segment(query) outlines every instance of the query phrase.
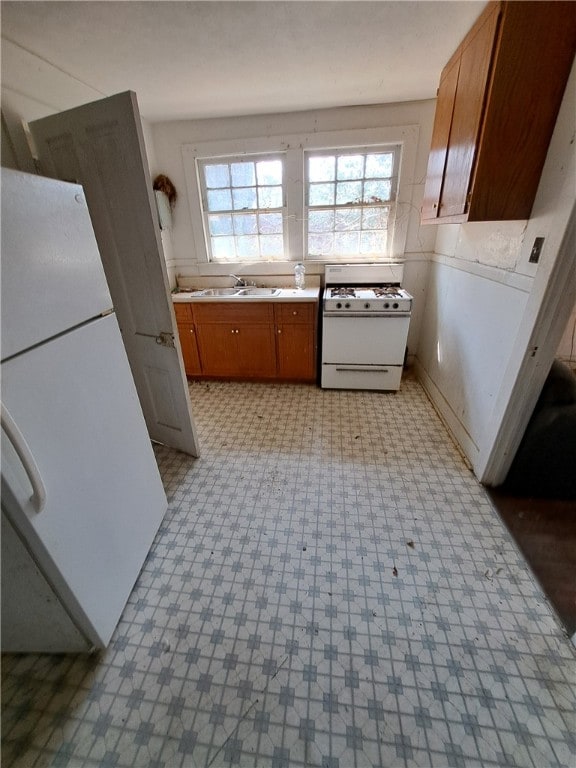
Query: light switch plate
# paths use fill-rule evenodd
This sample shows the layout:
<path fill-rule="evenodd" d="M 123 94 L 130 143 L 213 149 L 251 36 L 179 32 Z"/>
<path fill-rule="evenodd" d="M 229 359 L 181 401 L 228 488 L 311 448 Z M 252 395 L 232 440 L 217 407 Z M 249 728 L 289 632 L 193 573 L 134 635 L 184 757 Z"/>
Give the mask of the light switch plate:
<path fill-rule="evenodd" d="M 544 242 L 545 237 L 536 237 L 529 257 L 529 263 L 538 263 Z"/>

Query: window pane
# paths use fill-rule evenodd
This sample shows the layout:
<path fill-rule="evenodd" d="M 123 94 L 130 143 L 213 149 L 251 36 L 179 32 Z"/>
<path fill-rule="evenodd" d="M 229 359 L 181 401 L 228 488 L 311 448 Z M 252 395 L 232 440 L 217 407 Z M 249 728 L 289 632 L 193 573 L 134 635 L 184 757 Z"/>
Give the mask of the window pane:
<path fill-rule="evenodd" d="M 257 258 L 259 254 L 258 244 L 259 238 L 256 236 L 241 236 L 236 238 L 236 244 L 237 252 L 239 257 L 252 257 Z"/>
<path fill-rule="evenodd" d="M 283 245 L 283 239 L 281 235 L 264 235 L 260 237 L 260 245 L 261 255 L 263 258 L 282 257 L 284 252 Z"/>
<path fill-rule="evenodd" d="M 366 208 L 362 210 L 362 229 L 365 230 L 377 230 L 375 229 L 383 230 L 387 228 L 388 221 L 389 207 L 384 208 Z"/>
<path fill-rule="evenodd" d="M 338 233 L 336 234 L 334 247 L 337 254 L 346 255 L 356 255 L 359 251 L 360 232 L 350 232 L 348 233 Z"/>
<path fill-rule="evenodd" d="M 326 233 L 324 234 L 310 234 L 308 239 L 309 243 L 309 254 L 315 256 L 331 256 L 333 251 L 334 235 Z"/>
<path fill-rule="evenodd" d="M 334 211 L 310 211 L 308 222 L 308 228 L 310 232 L 332 232 L 334 228 Z"/>
<path fill-rule="evenodd" d="M 363 178 L 364 164 L 364 155 L 349 155 L 347 156 L 341 156 L 338 158 L 337 169 L 337 179 L 359 179 Z"/>
<path fill-rule="evenodd" d="M 313 182 L 330 181 L 335 179 L 335 164 L 336 158 L 333 156 L 321 156 L 319 157 L 309 157 L 309 181 Z"/>
<path fill-rule="evenodd" d="M 359 230 L 361 222 L 361 209 L 345 209 L 335 211 L 335 227 L 336 231 Z"/>
<path fill-rule="evenodd" d="M 234 233 L 239 235 L 252 234 L 256 234 L 257 230 L 257 219 L 256 214 L 250 214 L 246 215 L 234 215 Z"/>
<path fill-rule="evenodd" d="M 381 181 L 366 181 L 364 188 L 364 202 L 378 202 L 390 200 L 391 192 L 391 182 L 388 180 L 383 180 Z"/>
<path fill-rule="evenodd" d="M 221 190 L 208 190 L 207 195 L 208 209 L 209 211 L 230 210 L 232 206 L 230 191 L 229 189 L 223 189 Z"/>
<path fill-rule="evenodd" d="M 278 186 L 274 187 L 259 187 L 258 190 L 259 208 L 282 208 L 282 187 Z"/>
<path fill-rule="evenodd" d="M 273 160 L 271 161 L 260 161 L 256 163 L 257 180 L 259 185 L 280 185 L 282 182 L 282 160 Z"/>
<path fill-rule="evenodd" d="M 309 191 L 309 205 L 313 206 L 316 205 L 334 205 L 334 198 L 335 188 L 333 184 L 311 184 Z"/>
<path fill-rule="evenodd" d="M 234 260 L 235 256 L 235 245 L 233 237 L 217 237 L 211 239 L 213 258 L 221 260 Z"/>
<path fill-rule="evenodd" d="M 337 186 L 336 203 L 340 205 L 353 203 L 361 201 L 362 187 L 362 183 L 358 181 L 356 182 L 339 182 Z"/>
<path fill-rule="evenodd" d="M 388 177 L 392 176 L 393 170 L 393 161 L 394 157 L 393 153 L 386 153 L 382 154 L 369 154 L 366 158 L 366 170 L 365 175 L 367 178 Z"/>
<path fill-rule="evenodd" d="M 362 232 L 361 235 L 360 251 L 362 254 L 375 253 L 384 253 L 386 244 L 386 233 L 374 232 Z"/>
<path fill-rule="evenodd" d="M 232 234 L 232 217 L 229 215 L 209 215 L 209 230 L 211 235 L 228 235 Z"/>
<path fill-rule="evenodd" d="M 262 234 L 281 234 L 283 230 L 283 218 L 281 213 L 273 213 L 269 214 L 259 214 L 259 232 Z"/>
<path fill-rule="evenodd" d="M 244 162 L 242 163 L 231 163 L 232 186 L 253 186 L 256 184 L 254 162 Z"/>
<path fill-rule="evenodd" d="M 234 210 L 257 209 L 256 187 L 247 188 L 233 189 Z"/>
<path fill-rule="evenodd" d="M 230 186 L 229 167 L 227 164 L 219 164 L 217 165 L 208 165 L 204 166 L 206 185 L 209 188 L 221 188 Z"/>
<path fill-rule="evenodd" d="M 202 201 L 211 259 L 215 261 L 252 261 L 261 258 L 270 260 L 284 258 L 284 216 L 282 212 L 284 205 L 284 161 L 279 153 L 255 156 L 237 156 L 200 162 Z"/>

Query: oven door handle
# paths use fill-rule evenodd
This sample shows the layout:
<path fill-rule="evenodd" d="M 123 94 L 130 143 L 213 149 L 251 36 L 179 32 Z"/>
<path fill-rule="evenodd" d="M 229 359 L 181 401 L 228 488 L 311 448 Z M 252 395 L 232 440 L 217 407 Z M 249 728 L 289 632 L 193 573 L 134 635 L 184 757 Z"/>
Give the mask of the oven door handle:
<path fill-rule="evenodd" d="M 337 366 L 335 370 L 338 372 L 358 372 L 381 373 L 388 373 L 389 369 L 387 368 L 375 366 L 366 367 L 360 366 L 349 367 Z"/>

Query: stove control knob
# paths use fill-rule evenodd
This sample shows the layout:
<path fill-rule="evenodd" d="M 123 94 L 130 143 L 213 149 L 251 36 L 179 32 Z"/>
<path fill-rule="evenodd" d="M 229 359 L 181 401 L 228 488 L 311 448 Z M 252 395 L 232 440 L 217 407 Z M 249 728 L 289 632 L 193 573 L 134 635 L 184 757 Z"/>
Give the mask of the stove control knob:
<path fill-rule="evenodd" d="M 385 302 L 384 305 L 384 309 L 388 309 L 390 305 L 389 306 L 389 302 Z"/>
<path fill-rule="evenodd" d="M 365 309 L 369 309 L 371 305 L 370 304 L 369 302 L 366 302 L 364 306 Z"/>
<path fill-rule="evenodd" d="M 397 309 L 399 306 L 397 302 L 394 302 L 392 306 L 393 306 L 394 309 Z"/>
<path fill-rule="evenodd" d="M 336 305 L 337 310 L 342 308 L 342 305 L 339 301 Z"/>
<path fill-rule="evenodd" d="M 350 304 L 348 301 L 345 305 L 345 308 L 348 309 L 349 309 L 351 305 Z"/>

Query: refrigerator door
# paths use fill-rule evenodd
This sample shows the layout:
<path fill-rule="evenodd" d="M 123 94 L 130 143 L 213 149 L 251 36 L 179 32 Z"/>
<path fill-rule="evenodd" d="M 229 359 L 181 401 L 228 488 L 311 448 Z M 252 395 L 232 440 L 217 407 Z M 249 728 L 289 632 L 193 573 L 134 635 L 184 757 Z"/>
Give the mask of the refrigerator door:
<path fill-rule="evenodd" d="M 2 188 L 1 212 L 2 228 L 1 295 L 2 317 L 1 355 L 3 360 L 110 310 L 112 304 L 82 187 L 77 185 L 2 168 L 1 172 Z"/>
<path fill-rule="evenodd" d="M 11 524 L 26 545 L 46 579 L 74 621 L 95 647 L 107 646 L 168 506 L 115 318 L 113 314 L 86 324 L 2 364 L 2 402 L 28 445 L 46 491 L 45 506 L 38 512 L 28 474 L 7 437 L 2 431 L 2 504 Z"/>
<path fill-rule="evenodd" d="M 2 512 L 1 521 L 1 615 L 2 626 L 1 641 L 2 652 L 16 652 L 33 653 L 39 649 L 51 653 L 74 652 L 88 652 L 92 645 L 75 625 L 65 608 L 35 563 L 28 550 Z"/>

